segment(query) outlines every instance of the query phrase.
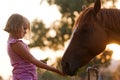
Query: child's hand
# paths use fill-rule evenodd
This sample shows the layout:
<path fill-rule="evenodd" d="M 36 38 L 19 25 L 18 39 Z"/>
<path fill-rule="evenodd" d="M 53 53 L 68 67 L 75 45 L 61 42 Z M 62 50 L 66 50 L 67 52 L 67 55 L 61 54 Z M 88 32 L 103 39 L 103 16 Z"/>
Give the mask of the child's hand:
<path fill-rule="evenodd" d="M 59 75 L 65 76 L 65 74 L 63 72 L 56 69 L 56 73 L 61 74 Z"/>
<path fill-rule="evenodd" d="M 63 76 L 65 76 L 65 74 L 61 71 L 51 66 L 46 66 L 48 67 L 44 69 L 51 70 L 49 71 L 55 72 Z"/>
<path fill-rule="evenodd" d="M 43 60 L 39 60 L 42 62 L 46 64 L 47 64 L 47 61 Z"/>

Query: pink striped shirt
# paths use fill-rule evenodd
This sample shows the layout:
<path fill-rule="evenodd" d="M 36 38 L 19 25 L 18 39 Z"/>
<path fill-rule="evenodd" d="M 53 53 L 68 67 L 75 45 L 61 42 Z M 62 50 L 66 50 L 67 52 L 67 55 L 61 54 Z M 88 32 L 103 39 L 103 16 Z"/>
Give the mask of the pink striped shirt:
<path fill-rule="evenodd" d="M 13 65 L 13 72 L 12 70 L 13 76 L 13 80 L 18 80 L 16 79 L 25 80 L 37 80 L 36 67 L 36 66 L 26 60 L 23 59 L 16 54 L 12 49 L 10 45 L 16 43 L 16 42 L 20 42 L 23 43 L 26 48 L 29 49 L 28 47 L 22 40 L 16 39 L 11 38 L 11 39 L 8 40 L 8 44 L 7 48 L 8 46 L 7 52 L 8 50 L 8 55 L 9 55 L 11 62 L 12 67 Z"/>

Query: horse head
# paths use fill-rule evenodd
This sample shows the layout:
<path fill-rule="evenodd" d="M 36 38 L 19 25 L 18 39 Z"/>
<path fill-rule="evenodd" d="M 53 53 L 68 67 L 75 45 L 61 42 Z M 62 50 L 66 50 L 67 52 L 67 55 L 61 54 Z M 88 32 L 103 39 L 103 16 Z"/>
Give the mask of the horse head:
<path fill-rule="evenodd" d="M 101 28 L 100 24 L 98 24 L 96 16 L 99 11 L 101 7 L 101 5 L 100 0 L 96 0 L 95 4 L 93 8 L 89 8 L 83 11 L 83 12 L 78 18 L 75 24 L 74 25 L 74 30 L 72 35 L 71 40 L 68 47 L 67 48 L 63 56 L 61 64 L 62 65 L 62 69 L 64 73 L 71 76 L 75 75 L 75 74 L 78 69 L 79 68 L 83 67 L 85 65 L 93 58 L 104 50 L 106 46 L 107 38 L 106 32 Z"/>

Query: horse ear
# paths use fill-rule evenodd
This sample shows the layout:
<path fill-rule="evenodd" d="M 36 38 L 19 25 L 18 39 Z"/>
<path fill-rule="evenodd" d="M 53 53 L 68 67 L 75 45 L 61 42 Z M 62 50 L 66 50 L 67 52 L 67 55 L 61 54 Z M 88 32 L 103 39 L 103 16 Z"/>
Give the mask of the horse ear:
<path fill-rule="evenodd" d="M 101 1 L 100 0 L 96 0 L 94 7 L 95 16 L 97 13 L 98 13 L 101 7 Z"/>

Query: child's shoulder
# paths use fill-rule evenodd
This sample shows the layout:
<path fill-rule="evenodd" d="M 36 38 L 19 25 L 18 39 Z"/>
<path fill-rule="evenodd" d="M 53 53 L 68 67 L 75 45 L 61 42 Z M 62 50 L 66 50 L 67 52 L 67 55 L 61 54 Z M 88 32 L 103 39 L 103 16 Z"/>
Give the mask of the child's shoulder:
<path fill-rule="evenodd" d="M 23 42 L 23 41 L 18 39 L 10 38 L 9 40 L 8 38 L 8 43 L 11 44 L 12 43 Z"/>

